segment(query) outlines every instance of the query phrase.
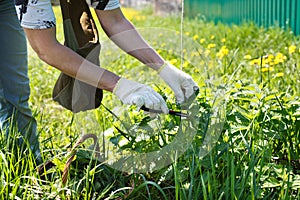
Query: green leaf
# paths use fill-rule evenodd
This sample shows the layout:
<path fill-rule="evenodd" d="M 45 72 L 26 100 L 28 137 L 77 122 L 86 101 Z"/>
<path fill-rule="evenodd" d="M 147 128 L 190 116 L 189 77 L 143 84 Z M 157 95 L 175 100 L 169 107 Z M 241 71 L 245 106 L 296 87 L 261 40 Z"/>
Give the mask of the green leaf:
<path fill-rule="evenodd" d="M 262 188 L 268 188 L 281 187 L 282 184 L 275 178 L 274 177 L 270 177 L 262 186 Z"/>
<path fill-rule="evenodd" d="M 110 138 L 110 143 L 111 141 L 114 145 L 118 146 L 119 142 L 121 139 L 122 135 L 120 134 L 117 135 Z"/>

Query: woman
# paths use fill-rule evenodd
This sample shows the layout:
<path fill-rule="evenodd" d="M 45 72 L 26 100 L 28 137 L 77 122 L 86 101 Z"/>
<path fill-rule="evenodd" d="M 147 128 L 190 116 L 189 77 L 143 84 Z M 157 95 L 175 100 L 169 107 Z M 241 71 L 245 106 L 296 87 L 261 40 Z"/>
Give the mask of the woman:
<path fill-rule="evenodd" d="M 123 103 L 140 107 L 144 105 L 150 109 L 161 110 L 165 113 L 168 113 L 168 108 L 165 102 L 161 96 L 148 86 L 123 78 L 88 61 L 83 58 L 70 49 L 59 43 L 56 39 L 55 19 L 50 0 L 39 0 L 31 1 L 27 3 L 26 0 L 18 0 L 16 7 L 21 22 L 31 46 L 42 60 L 66 74 L 87 83 L 97 87 L 114 93 Z M 194 90 L 198 88 L 197 84 L 193 80 L 190 76 L 168 63 L 154 51 L 140 35 L 130 21 L 125 18 L 120 8 L 119 0 L 110 0 L 106 3 L 105 0 L 93 0 L 88 4 L 95 9 L 98 19 L 105 33 L 113 41 L 122 49 L 159 73 L 160 77 L 169 85 L 174 92 L 178 103 L 182 103 L 194 94 Z"/>

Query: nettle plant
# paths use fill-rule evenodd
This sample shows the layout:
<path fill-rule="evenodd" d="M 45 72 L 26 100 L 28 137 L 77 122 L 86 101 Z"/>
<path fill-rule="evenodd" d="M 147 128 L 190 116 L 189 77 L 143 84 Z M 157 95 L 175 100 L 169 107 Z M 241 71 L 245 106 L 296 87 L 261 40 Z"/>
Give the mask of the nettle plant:
<path fill-rule="evenodd" d="M 114 117 L 113 122 L 114 130 L 114 136 L 110 138 L 110 142 L 111 142 L 115 145 L 122 150 L 128 150 L 133 151 L 137 153 L 145 153 L 159 150 L 173 142 L 174 139 L 178 133 L 184 131 L 181 126 L 189 119 L 184 119 L 179 116 L 160 114 L 153 118 L 151 118 L 147 112 L 143 111 L 136 111 L 136 107 L 132 107 L 127 111 L 123 112 L 120 116 L 115 115 L 113 112 L 109 111 Z M 200 119 L 205 112 L 199 112 L 199 98 L 188 108 L 186 114 L 195 119 Z M 179 105 L 178 107 L 175 102 L 167 101 L 168 107 L 173 110 L 181 110 Z M 192 120 L 189 124 L 194 130 L 198 131 L 198 123 L 191 123 L 197 120 Z M 201 107 L 202 110 L 210 108 L 207 105 L 207 108 Z"/>

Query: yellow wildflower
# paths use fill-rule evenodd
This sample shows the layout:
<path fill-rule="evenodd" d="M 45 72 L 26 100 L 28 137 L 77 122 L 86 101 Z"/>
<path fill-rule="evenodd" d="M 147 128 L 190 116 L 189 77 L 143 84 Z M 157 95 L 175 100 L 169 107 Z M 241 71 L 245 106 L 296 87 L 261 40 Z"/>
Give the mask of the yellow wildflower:
<path fill-rule="evenodd" d="M 277 53 L 274 60 L 274 64 L 277 64 L 285 62 L 284 61 L 285 59 L 286 61 L 287 57 L 281 53 Z"/>
<path fill-rule="evenodd" d="M 262 61 L 260 58 L 260 62 L 259 66 L 266 67 L 267 65 L 268 64 L 266 59 L 262 59 Z"/>
<path fill-rule="evenodd" d="M 177 63 L 177 59 L 172 59 L 168 62 L 171 62 L 169 63 L 173 65 Z"/>
<path fill-rule="evenodd" d="M 228 55 L 229 51 L 229 50 L 226 46 L 222 46 L 218 53 L 217 52 L 217 56 L 220 60 L 221 59 L 226 55 Z"/>
<path fill-rule="evenodd" d="M 136 18 L 134 18 L 138 21 L 141 21 L 146 19 L 146 17 L 142 15 L 143 16 L 136 16 Z"/>
<path fill-rule="evenodd" d="M 215 44 L 209 43 L 211 44 L 208 44 L 207 48 L 209 49 L 217 47 L 216 46 L 216 44 Z"/>
<path fill-rule="evenodd" d="M 203 38 L 201 39 L 200 40 L 200 44 L 203 44 L 205 41 L 205 39 Z"/>
<path fill-rule="evenodd" d="M 289 54 L 291 54 L 295 53 L 296 49 L 296 46 L 295 45 L 291 45 L 290 47 L 289 45 L 288 51 L 289 49 Z"/>
<path fill-rule="evenodd" d="M 253 59 L 250 63 L 250 65 L 259 65 L 261 63 L 261 59 L 257 58 L 259 59 Z"/>
<path fill-rule="evenodd" d="M 283 77 L 284 75 L 284 73 L 282 72 L 280 72 L 276 74 L 276 77 Z"/>
<path fill-rule="evenodd" d="M 46 73 L 50 73 L 52 69 L 52 67 L 50 66 L 48 66 L 46 71 L 48 72 Z"/>
<path fill-rule="evenodd" d="M 216 36 L 212 35 L 210 37 L 211 40 L 215 39 L 215 37 Z"/>
<path fill-rule="evenodd" d="M 268 55 L 266 59 L 269 61 L 267 62 L 270 62 L 274 60 L 275 56 L 273 54 L 269 54 L 271 55 Z"/>
<path fill-rule="evenodd" d="M 272 54 L 268 55 L 265 59 L 267 64 L 269 64 L 271 66 L 275 65 L 274 64 L 274 60 L 275 56 Z"/>
<path fill-rule="evenodd" d="M 248 54 L 244 56 L 244 59 L 249 60 L 252 58 L 251 55 Z"/>
<path fill-rule="evenodd" d="M 269 61 L 269 65 L 272 66 L 276 65 L 275 64 L 273 61 Z"/>
<path fill-rule="evenodd" d="M 226 144 L 227 142 L 228 144 L 229 138 L 226 134 L 223 138 L 223 140 Z"/>
<path fill-rule="evenodd" d="M 195 40 L 195 41 L 199 39 L 199 35 L 194 35 L 193 39 Z"/>
<path fill-rule="evenodd" d="M 185 32 L 185 35 L 189 36 L 190 34 L 190 32 Z"/>
<path fill-rule="evenodd" d="M 221 60 L 224 56 L 220 51 L 218 52 L 217 52 L 216 56 Z"/>
<path fill-rule="evenodd" d="M 226 46 L 222 46 L 221 50 L 224 55 L 228 55 L 229 51 L 229 50 Z"/>
<path fill-rule="evenodd" d="M 272 67 L 264 67 L 260 70 L 263 72 L 274 71 L 274 68 Z"/>
<path fill-rule="evenodd" d="M 124 14 L 125 15 L 127 19 L 131 20 L 137 17 L 138 15 L 139 17 L 140 12 L 133 9 L 127 8 L 123 10 Z"/>
<path fill-rule="evenodd" d="M 189 66 L 189 62 L 185 61 L 183 64 L 184 69 L 185 68 Z"/>
<path fill-rule="evenodd" d="M 226 42 L 226 38 L 222 38 L 221 42 L 224 43 Z"/>
<path fill-rule="evenodd" d="M 268 56 L 264 56 L 263 58 L 263 62 L 266 64 L 270 63 L 269 62 Z"/>
<path fill-rule="evenodd" d="M 194 73 L 200 73 L 200 70 L 198 68 L 194 68 Z"/>

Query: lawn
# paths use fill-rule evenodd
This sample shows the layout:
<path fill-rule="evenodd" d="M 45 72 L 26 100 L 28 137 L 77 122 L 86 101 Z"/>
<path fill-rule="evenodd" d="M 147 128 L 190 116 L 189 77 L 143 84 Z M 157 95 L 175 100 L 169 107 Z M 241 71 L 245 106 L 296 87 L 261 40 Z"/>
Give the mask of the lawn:
<path fill-rule="evenodd" d="M 200 87 L 200 91 L 195 101 L 186 109 L 190 117 L 184 118 L 168 115 L 160 115 L 153 119 L 143 112 L 122 104 L 114 95 L 104 91 L 103 105 L 95 110 L 74 114 L 64 109 L 52 100 L 52 89 L 60 72 L 52 67 L 42 62 L 29 46 L 29 75 L 31 79 L 31 92 L 30 105 L 38 122 L 41 147 L 44 160 L 51 160 L 55 165 L 41 176 L 37 173 L 32 156 L 22 156 L 10 148 L 14 141 L 1 138 L 0 149 L 0 199 L 167 199 L 294 199 L 300 199 L 300 71 L 300 39 L 291 32 L 282 30 L 278 26 L 265 29 L 250 23 L 239 25 L 216 24 L 197 19 L 184 19 L 182 25 L 180 16 L 159 17 L 153 15 L 149 9 L 141 11 L 127 8 L 123 12 L 136 26 L 145 39 L 167 60 L 193 77 Z M 173 93 L 158 77 L 156 73 L 116 48 L 100 30 L 102 48 L 100 57 L 101 66 L 127 78 L 148 84 L 165 97 L 170 108 L 178 110 Z M 90 133 L 96 135 L 99 140 L 101 156 L 96 160 L 91 139 L 80 145 L 67 174 L 67 182 L 63 183 L 62 179 L 64 168 L 68 159 L 74 151 L 72 148 L 81 136 Z M 63 43 L 62 23 L 59 7 L 54 7 L 57 18 L 57 39 Z M 159 154 L 158 158 L 152 152 Z"/>

